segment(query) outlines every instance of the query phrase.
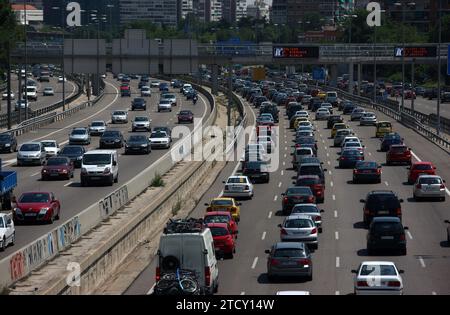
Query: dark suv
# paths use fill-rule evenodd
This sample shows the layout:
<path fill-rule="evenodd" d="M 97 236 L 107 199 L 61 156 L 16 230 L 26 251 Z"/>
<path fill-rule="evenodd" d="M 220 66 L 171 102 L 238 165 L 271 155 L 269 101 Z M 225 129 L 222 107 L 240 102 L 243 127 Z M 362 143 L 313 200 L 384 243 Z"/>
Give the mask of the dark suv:
<path fill-rule="evenodd" d="M 327 121 L 327 128 L 329 129 L 333 128 L 334 124 L 337 123 L 343 123 L 343 120 L 341 116 L 339 115 L 330 115 Z"/>
<path fill-rule="evenodd" d="M 407 254 L 405 231 L 409 227 L 403 227 L 400 219 L 395 217 L 377 217 L 373 219 L 371 225 L 370 223 L 369 231 L 367 235 L 367 251 L 368 255 L 372 255 L 375 250 L 397 250 L 403 255 Z"/>
<path fill-rule="evenodd" d="M 328 169 L 323 169 L 321 164 L 319 163 L 305 163 L 299 165 L 298 169 L 297 178 L 298 176 L 311 175 L 315 175 L 319 176 L 320 179 L 322 184 L 325 184 L 325 173 Z"/>
<path fill-rule="evenodd" d="M 131 107 L 132 111 L 139 109 L 146 110 L 146 103 L 145 99 L 141 98 L 134 98 L 132 102 Z"/>
<path fill-rule="evenodd" d="M 270 179 L 270 177 L 269 173 L 267 169 L 267 163 L 263 161 L 250 161 L 244 164 L 246 165 L 243 168 L 243 175 L 248 177 L 252 182 L 259 182 L 268 183 Z"/>
<path fill-rule="evenodd" d="M 365 200 L 361 198 L 360 202 L 365 204 L 363 211 L 363 220 L 366 225 L 369 225 L 372 221 L 374 217 L 398 217 L 401 222 L 402 214 L 400 202 L 401 204 L 404 200 L 399 198 L 393 191 L 379 190 L 368 192 Z"/>

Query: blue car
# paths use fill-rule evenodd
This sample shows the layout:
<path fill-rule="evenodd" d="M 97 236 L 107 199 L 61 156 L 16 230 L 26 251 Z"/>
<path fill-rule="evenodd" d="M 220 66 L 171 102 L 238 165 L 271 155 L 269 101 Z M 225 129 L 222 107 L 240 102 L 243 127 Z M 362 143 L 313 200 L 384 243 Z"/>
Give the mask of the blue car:
<path fill-rule="evenodd" d="M 358 150 L 351 149 L 349 150 L 344 150 L 338 160 L 339 162 L 339 168 L 351 168 L 355 167 L 356 163 L 360 161 L 364 160 L 364 153 Z"/>
<path fill-rule="evenodd" d="M 398 145 L 403 144 L 403 138 L 397 133 L 388 133 L 387 135 L 386 133 L 381 141 L 380 150 L 382 152 L 387 152 L 390 148 L 391 145 Z"/>
<path fill-rule="evenodd" d="M 159 87 L 159 91 L 162 92 L 169 92 L 169 83 L 162 83 L 164 82 L 160 83 Z"/>

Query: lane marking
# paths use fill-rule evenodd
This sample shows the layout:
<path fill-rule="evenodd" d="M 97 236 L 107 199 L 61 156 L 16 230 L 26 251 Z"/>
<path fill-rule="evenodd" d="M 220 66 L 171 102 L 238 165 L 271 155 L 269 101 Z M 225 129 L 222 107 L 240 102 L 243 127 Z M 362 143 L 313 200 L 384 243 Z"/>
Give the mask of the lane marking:
<path fill-rule="evenodd" d="M 328 152 L 326 153 L 327 157 L 329 157 L 329 153 Z"/>
<path fill-rule="evenodd" d="M 33 177 L 41 173 L 42 172 L 37 172 L 31 175 L 29 176 L 32 177 Z"/>
<path fill-rule="evenodd" d="M 277 201 L 278 197 L 276 194 L 274 197 L 274 202 Z"/>
<path fill-rule="evenodd" d="M 336 197 L 333 193 L 332 198 L 334 200 L 336 200 Z"/>
<path fill-rule="evenodd" d="M 386 186 L 389 186 L 388 182 L 386 181 L 384 182 Z"/>
<path fill-rule="evenodd" d="M 334 213 L 334 217 L 337 218 L 338 217 L 338 213 L 335 209 Z"/>
<path fill-rule="evenodd" d="M 268 217 L 268 219 L 271 219 L 272 215 L 272 211 L 270 211 Z"/>
<path fill-rule="evenodd" d="M 324 142 L 326 141 L 322 140 L 323 143 L 326 143 Z"/>
<path fill-rule="evenodd" d="M 287 141 L 285 139 L 284 143 L 287 144 Z"/>
<path fill-rule="evenodd" d="M 286 152 L 288 149 L 287 147 L 284 148 Z"/>
<path fill-rule="evenodd" d="M 335 291 L 335 295 L 340 295 L 340 292 L 339 291 Z"/>
<path fill-rule="evenodd" d="M 411 153 L 415 159 L 419 162 L 423 162 L 422 161 L 412 150 Z"/>
<path fill-rule="evenodd" d="M 368 155 L 371 156 L 372 155 L 371 152 L 368 152 Z"/>
<path fill-rule="evenodd" d="M 67 187 L 73 183 L 73 181 L 71 181 L 67 183 L 63 186 L 66 187 Z"/>
<path fill-rule="evenodd" d="M 340 266 L 340 257 L 336 257 L 336 268 L 339 268 Z"/>
<path fill-rule="evenodd" d="M 253 263 L 251 267 L 251 269 L 255 269 L 256 265 L 258 261 L 258 257 L 255 257 Z"/>
<path fill-rule="evenodd" d="M 278 187 L 281 187 L 282 186 L 282 182 L 279 182 Z"/>
<path fill-rule="evenodd" d="M 338 240 L 339 240 L 339 233 L 337 230 L 335 233 L 335 239 Z"/>
<path fill-rule="evenodd" d="M 332 176 L 332 172 L 330 171 L 328 171 L 330 176 L 331 174 Z"/>
<path fill-rule="evenodd" d="M 324 150 L 327 150 L 327 146 L 323 147 L 326 149 Z"/>
<path fill-rule="evenodd" d="M 283 166 L 287 165 L 286 164 L 283 160 Z"/>
<path fill-rule="evenodd" d="M 245 291 L 243 291 L 239 294 L 241 295 L 245 295 Z"/>
<path fill-rule="evenodd" d="M 264 240 L 266 236 L 266 232 L 264 231 L 262 235 L 262 238 L 260 239 Z"/>
<path fill-rule="evenodd" d="M 422 268 L 426 268 L 426 265 L 424 260 L 421 255 L 420 257 L 419 255 L 419 261 L 422 267 Z"/>
<path fill-rule="evenodd" d="M 326 162 L 328 163 L 326 164 L 331 165 L 331 162 L 329 161 Z"/>
<path fill-rule="evenodd" d="M 436 295 L 438 294 L 434 291 L 432 291 L 432 295 Z"/>
<path fill-rule="evenodd" d="M 333 185 L 333 181 L 330 181 L 330 186 L 333 187 L 334 183 Z"/>
<path fill-rule="evenodd" d="M 285 152 L 284 157 L 285 158 L 287 158 L 287 154 Z"/>
<path fill-rule="evenodd" d="M 406 231 L 406 232 L 408 236 L 411 240 L 413 239 L 412 234 L 408 231 Z"/>
<path fill-rule="evenodd" d="M 285 175 L 284 174 L 284 170 L 281 170 L 281 176 Z"/>
<path fill-rule="evenodd" d="M 147 293 L 146 295 L 150 295 L 153 294 L 154 288 L 156 284 L 157 283 L 153 284 L 153 285 Z"/>

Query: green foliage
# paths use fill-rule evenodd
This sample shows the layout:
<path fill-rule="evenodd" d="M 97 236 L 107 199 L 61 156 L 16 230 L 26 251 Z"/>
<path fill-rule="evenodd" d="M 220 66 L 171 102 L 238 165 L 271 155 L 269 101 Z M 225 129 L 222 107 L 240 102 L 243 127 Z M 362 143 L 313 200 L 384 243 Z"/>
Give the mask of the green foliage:
<path fill-rule="evenodd" d="M 2 73 L 6 68 L 7 61 L 8 43 L 11 50 L 14 46 L 16 41 L 22 38 L 24 32 L 23 28 L 19 28 L 17 24 L 15 15 L 11 10 L 10 4 L 8 0 L 0 0 L 0 69 Z"/>
<path fill-rule="evenodd" d="M 162 175 L 156 174 L 154 178 L 151 183 L 151 186 L 154 187 L 161 187 L 165 186 L 165 184 L 161 176 Z"/>

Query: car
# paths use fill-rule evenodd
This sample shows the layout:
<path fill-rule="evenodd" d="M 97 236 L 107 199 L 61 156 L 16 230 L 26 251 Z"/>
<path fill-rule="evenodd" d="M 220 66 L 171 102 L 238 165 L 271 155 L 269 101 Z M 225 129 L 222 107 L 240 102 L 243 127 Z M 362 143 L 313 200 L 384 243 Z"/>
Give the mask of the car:
<path fill-rule="evenodd" d="M 405 140 L 397 133 L 386 133 L 383 137 L 381 141 L 380 147 L 380 151 L 383 152 L 387 152 L 390 148 L 391 145 L 398 145 L 403 144 L 403 140 Z"/>
<path fill-rule="evenodd" d="M 151 97 L 151 88 L 149 86 L 145 85 L 141 87 L 140 86 L 141 96 L 142 97 Z"/>
<path fill-rule="evenodd" d="M 272 246 L 270 250 L 265 250 L 265 253 L 268 254 L 267 263 L 267 276 L 270 282 L 271 281 L 275 280 L 275 277 L 283 276 L 291 278 L 296 277 L 303 277 L 310 281 L 313 279 L 313 270 L 312 257 L 309 249 L 304 243 L 298 242 L 278 242 Z"/>
<path fill-rule="evenodd" d="M 375 113 L 371 112 L 367 112 L 363 113 L 360 119 L 360 124 L 361 126 L 372 125 L 376 125 L 377 121 L 377 117 L 376 117 Z"/>
<path fill-rule="evenodd" d="M 339 158 L 337 159 L 339 162 L 339 168 L 349 168 L 349 167 L 353 168 L 356 164 L 359 160 L 360 161 L 364 160 L 364 154 L 363 152 L 353 148 L 348 148 L 350 149 L 344 149 L 341 154 Z M 348 143 L 351 144 L 357 144 L 355 143 Z"/>
<path fill-rule="evenodd" d="M 122 123 L 128 123 L 128 112 L 125 110 L 116 110 L 112 112 L 111 117 L 111 121 L 113 124 Z"/>
<path fill-rule="evenodd" d="M 179 80 L 175 79 L 170 81 L 172 82 L 170 83 L 173 88 L 181 88 L 183 84 L 183 82 Z"/>
<path fill-rule="evenodd" d="M 333 145 L 336 147 L 340 147 L 343 141 L 346 137 L 353 136 L 354 133 L 353 133 L 352 129 L 342 129 L 337 131 L 333 141 Z"/>
<path fill-rule="evenodd" d="M 7 152 L 11 153 L 17 151 L 17 139 L 13 133 L 5 132 L 7 133 L 1 133 L 0 136 L 0 151 L 3 152 Z"/>
<path fill-rule="evenodd" d="M 27 100 L 23 99 L 21 100 L 17 100 L 17 102 L 15 104 L 15 111 L 18 111 L 20 106 L 21 111 L 22 110 L 28 107 L 29 109 L 29 102 L 28 104 Z"/>
<path fill-rule="evenodd" d="M 143 153 L 147 154 L 151 153 L 151 143 L 148 137 L 144 135 L 130 135 L 126 141 L 125 142 L 125 154 L 136 153 Z"/>
<path fill-rule="evenodd" d="M 230 197 L 219 197 L 217 198 L 213 198 L 210 203 L 205 203 L 206 208 L 207 206 L 206 212 L 217 211 L 226 211 L 230 213 L 231 214 L 234 221 L 239 222 L 240 220 L 240 209 L 241 203 L 236 202 L 234 198 Z"/>
<path fill-rule="evenodd" d="M 58 83 L 67 82 L 67 78 L 62 76 L 58 76 Z"/>
<path fill-rule="evenodd" d="M 45 87 L 43 91 L 43 96 L 54 96 L 54 91 L 53 87 Z"/>
<path fill-rule="evenodd" d="M 27 85 L 24 89 L 22 96 L 23 96 L 23 99 L 30 99 L 36 101 L 37 101 L 38 97 L 37 92 L 37 87 L 35 86 L 31 86 Z"/>
<path fill-rule="evenodd" d="M 347 105 L 352 105 L 352 102 L 348 100 L 344 100 L 340 101 L 338 105 L 338 109 L 339 111 L 343 111 L 343 110 L 345 106 L 345 105 L 349 104 Z"/>
<path fill-rule="evenodd" d="M 399 199 L 397 195 L 393 191 L 383 190 L 373 190 L 367 194 L 366 199 L 360 199 L 360 203 L 364 203 L 363 214 L 363 222 L 368 226 L 371 222 L 374 217 L 384 216 L 395 217 L 402 218 L 402 213 L 401 204 L 403 201 L 403 199 Z"/>
<path fill-rule="evenodd" d="M 330 113 L 328 109 L 324 108 L 320 108 L 316 111 L 315 120 L 327 120 L 330 115 Z"/>
<path fill-rule="evenodd" d="M 321 181 L 320 177 L 317 175 L 301 175 L 297 177 L 295 184 L 296 186 L 309 187 L 313 193 L 317 203 L 323 203 L 324 201 L 325 186 Z"/>
<path fill-rule="evenodd" d="M 272 136 L 258 136 L 257 139 L 257 143 L 262 144 L 266 152 L 270 154 L 273 150 L 275 148 L 275 144 L 271 137 Z"/>
<path fill-rule="evenodd" d="M 305 215 L 311 217 L 311 218 L 314 222 L 317 228 L 319 233 L 322 233 L 322 215 L 325 211 L 323 209 L 319 209 L 316 204 L 312 203 L 306 203 L 302 204 L 296 204 L 293 208 L 291 214 L 292 215 Z"/>
<path fill-rule="evenodd" d="M 172 110 L 172 104 L 171 100 L 167 99 L 162 99 L 159 101 L 158 108 L 158 112 L 164 111 L 168 111 L 167 110 L 171 112 Z"/>
<path fill-rule="evenodd" d="M 62 156 L 53 156 L 48 159 L 43 167 L 41 171 L 41 180 L 43 181 L 55 178 L 62 178 L 69 179 L 74 177 L 74 162 L 70 158 Z"/>
<path fill-rule="evenodd" d="M 441 101 L 442 103 L 446 102 L 450 102 L 450 92 L 443 92 L 441 95 Z"/>
<path fill-rule="evenodd" d="M 362 153 L 364 153 L 364 147 L 366 147 L 359 142 L 357 141 L 345 141 L 347 142 L 343 142 L 341 146 L 341 150 L 339 154 L 342 154 L 346 150 L 350 149 L 354 149 Z"/>
<path fill-rule="evenodd" d="M 121 88 L 120 89 L 121 97 L 125 97 L 126 96 L 131 97 L 131 89 L 129 85 L 123 85 L 119 87 Z"/>
<path fill-rule="evenodd" d="M 350 119 L 352 121 L 358 120 L 359 122 L 360 118 L 364 115 L 365 112 L 366 114 L 365 109 L 357 107 L 351 112 Z"/>
<path fill-rule="evenodd" d="M 317 141 L 313 138 L 315 137 L 296 137 L 295 142 L 295 147 L 308 147 L 312 149 L 315 156 L 317 155 L 317 151 L 318 147 L 317 146 Z"/>
<path fill-rule="evenodd" d="M 295 149 L 294 147 L 294 152 L 292 153 L 291 154 L 293 158 L 292 159 L 293 168 L 296 169 L 298 168 L 299 162 L 301 159 L 302 158 L 306 156 L 310 156 L 310 157 L 314 156 L 314 152 L 312 148 L 308 147 L 296 147 Z"/>
<path fill-rule="evenodd" d="M 192 111 L 190 110 L 182 110 L 178 113 L 177 117 L 179 125 L 180 124 L 184 122 L 191 123 L 195 122 L 194 121 L 194 115 Z"/>
<path fill-rule="evenodd" d="M 343 123 L 343 118 L 339 115 L 330 115 L 327 120 L 327 128 L 329 129 L 333 127 L 335 123 Z"/>
<path fill-rule="evenodd" d="M 138 131 L 139 130 L 143 130 L 149 132 L 151 132 L 151 120 L 149 117 L 145 116 L 135 116 L 132 122 L 132 132 Z"/>
<path fill-rule="evenodd" d="M 332 127 L 332 129 L 330 134 L 331 138 L 333 138 L 334 139 L 336 135 L 338 130 L 350 129 L 350 127 L 345 123 L 335 123 Z"/>
<path fill-rule="evenodd" d="M 348 103 L 344 103 L 343 110 L 342 108 L 344 116 L 345 115 L 350 114 L 353 112 L 353 111 L 357 106 L 354 104 L 350 102 Z"/>
<path fill-rule="evenodd" d="M 46 157 L 56 156 L 59 151 L 59 144 L 55 141 L 57 140 L 44 140 L 40 141 L 44 148 L 46 153 Z"/>
<path fill-rule="evenodd" d="M 447 231 L 447 245 L 450 246 L 450 220 L 446 220 L 443 222 L 448 224 Z"/>
<path fill-rule="evenodd" d="M 0 213 L 0 251 L 5 251 L 6 249 L 9 245 L 13 246 L 15 243 L 15 228 L 11 213 Z"/>
<path fill-rule="evenodd" d="M 379 138 L 384 136 L 385 134 L 393 132 L 392 123 L 388 121 L 378 121 L 376 124 L 376 130 L 375 137 Z"/>
<path fill-rule="evenodd" d="M 248 177 L 240 175 L 230 176 L 227 180 L 223 182 L 225 185 L 224 190 L 222 194 L 222 198 L 223 197 L 246 198 L 251 199 L 254 193 L 253 185 Z"/>
<path fill-rule="evenodd" d="M 122 148 L 124 145 L 124 138 L 122 132 L 118 130 L 106 130 L 101 136 L 99 140 L 99 147 L 100 149 L 107 148 Z"/>
<path fill-rule="evenodd" d="M 152 131 L 150 136 L 151 148 L 162 148 L 166 149 L 170 148 L 171 143 L 171 139 L 165 131 L 154 131 L 156 130 Z"/>
<path fill-rule="evenodd" d="M 146 111 L 146 102 L 144 98 L 134 98 L 131 104 L 131 109 L 132 111 L 140 109 Z"/>
<path fill-rule="evenodd" d="M 2 100 L 7 100 L 8 98 L 8 93 L 7 91 L 3 93 L 2 96 Z M 10 92 L 10 98 L 11 100 L 15 99 L 15 94 L 12 92 Z"/>
<path fill-rule="evenodd" d="M 331 103 L 334 107 L 337 107 L 338 105 L 338 97 L 337 92 L 327 92 L 325 100 L 327 103 Z"/>
<path fill-rule="evenodd" d="M 413 192 L 413 196 L 415 200 L 419 200 L 425 198 L 436 198 L 442 201 L 445 201 L 446 192 L 445 181 L 440 176 L 436 175 L 420 175 L 417 179 L 414 185 Z"/>
<path fill-rule="evenodd" d="M 171 135 L 171 131 L 170 127 L 164 126 L 155 126 L 153 129 L 154 132 L 162 131 L 166 133 L 170 140 L 171 143 L 172 141 Z"/>
<path fill-rule="evenodd" d="M 282 242 L 288 241 L 299 242 L 304 243 L 313 249 L 318 249 L 318 229 L 313 220 L 310 216 L 301 214 L 292 214 L 284 219 L 283 223 L 278 225 L 280 229 L 280 238 Z"/>
<path fill-rule="evenodd" d="M 205 213 L 203 220 L 205 224 L 214 223 L 225 223 L 228 225 L 231 232 L 235 237 L 237 240 L 238 229 L 238 225 L 236 221 L 233 218 L 230 212 L 226 211 L 212 211 Z"/>
<path fill-rule="evenodd" d="M 81 187 L 85 187 L 94 183 L 105 183 L 110 186 L 118 182 L 119 174 L 119 170 L 118 155 L 116 150 L 103 150 L 92 150 L 87 152 L 83 155 L 80 176 L 80 181 Z"/>
<path fill-rule="evenodd" d="M 77 127 L 72 129 L 71 133 L 69 135 L 69 144 L 78 144 L 89 145 L 91 142 L 91 140 L 88 128 L 81 127 Z"/>
<path fill-rule="evenodd" d="M 354 142 L 359 144 L 362 148 L 362 146 L 361 142 L 359 138 L 355 136 L 348 136 L 344 138 L 341 144 L 341 150 L 346 144 L 346 143 L 350 142 Z"/>
<path fill-rule="evenodd" d="M 51 224 L 60 218 L 61 205 L 53 192 L 39 191 L 41 192 L 25 192 L 15 201 L 16 205 L 13 211 L 14 221 L 16 223 L 41 222 Z"/>
<path fill-rule="evenodd" d="M 95 136 L 102 135 L 106 129 L 107 125 L 105 121 L 100 120 L 98 121 L 92 121 L 89 127 L 89 133 L 91 136 Z"/>
<path fill-rule="evenodd" d="M 296 204 L 305 203 L 316 203 L 316 199 L 310 187 L 308 186 L 295 186 L 287 188 L 285 192 L 281 194 L 282 198 L 282 212 L 285 216 L 291 213 L 292 209 Z"/>
<path fill-rule="evenodd" d="M 332 104 L 328 103 L 322 103 L 319 108 L 319 109 L 323 108 L 328 109 L 328 110 L 330 113 L 331 116 L 333 113 L 333 108 Z"/>
<path fill-rule="evenodd" d="M 309 114 L 308 111 L 304 110 L 299 110 L 295 112 L 294 116 L 300 117 L 304 117 L 309 118 Z"/>
<path fill-rule="evenodd" d="M 39 142 L 27 142 L 22 144 L 17 152 L 17 166 L 28 164 L 33 164 L 42 165 L 45 161 L 46 157 L 46 153 L 43 145 Z"/>
<path fill-rule="evenodd" d="M 382 166 L 377 163 L 378 162 L 372 161 L 358 161 L 355 165 L 353 172 L 353 179 L 352 183 L 354 184 L 362 182 L 368 182 L 368 181 L 377 183 L 381 183 Z"/>
<path fill-rule="evenodd" d="M 257 121 L 256 121 L 259 126 L 268 126 L 266 125 L 272 126 L 276 123 L 275 122 L 272 116 L 273 115 L 262 115 L 257 118 Z"/>
<path fill-rule="evenodd" d="M 411 165 L 412 161 L 411 149 L 405 145 L 401 144 L 403 145 L 391 145 L 390 148 L 386 154 L 386 165 L 390 165 L 394 163 L 405 163 L 409 165 Z"/>
<path fill-rule="evenodd" d="M 396 266 L 393 262 L 385 261 L 364 261 L 359 265 L 358 269 L 350 271 L 355 274 L 354 285 L 354 295 L 403 295 L 403 281 L 401 275 L 405 272 L 402 270 L 398 270 Z"/>
<path fill-rule="evenodd" d="M 367 241 L 367 251 L 368 255 L 373 255 L 376 250 L 394 250 L 399 251 L 403 255 L 407 255 L 407 243 L 404 231 L 409 229 L 403 226 L 399 218 L 393 217 L 377 217 L 372 220 L 366 237 Z"/>
<path fill-rule="evenodd" d="M 405 97 L 404 95 L 404 99 L 416 99 L 416 93 L 414 91 L 410 90 L 405 90 L 404 93 Z"/>
<path fill-rule="evenodd" d="M 227 223 L 208 223 L 207 226 L 211 231 L 213 238 L 215 250 L 217 256 L 227 256 L 225 257 L 233 258 L 235 251 L 236 253 L 235 237 Z"/>
<path fill-rule="evenodd" d="M 171 93 L 163 93 L 161 96 L 161 100 L 168 100 L 170 101 L 172 106 L 177 106 L 177 99 L 175 94 Z"/>
<path fill-rule="evenodd" d="M 421 175 L 436 175 L 436 168 L 433 164 L 432 162 L 420 161 L 422 162 L 416 162 L 411 165 L 411 166 L 407 168 L 408 170 L 408 175 L 407 180 L 409 184 L 415 183 L 420 174 Z"/>
<path fill-rule="evenodd" d="M 169 91 L 169 87 L 170 87 L 169 83 L 165 82 L 161 82 L 158 87 L 159 89 L 159 91 L 163 92 L 167 92 Z"/>
<path fill-rule="evenodd" d="M 292 126 L 292 128 L 296 130 L 299 126 L 306 126 L 304 125 L 312 126 L 312 125 L 308 120 L 308 118 L 304 117 L 302 117 L 294 116 L 290 123 L 290 126 Z M 292 121 L 292 125 L 291 123 Z"/>
<path fill-rule="evenodd" d="M 254 183 L 268 183 L 270 180 L 270 172 L 269 174 L 267 163 L 264 161 L 247 161 L 243 166 L 242 171 L 242 175 L 246 176 Z"/>

